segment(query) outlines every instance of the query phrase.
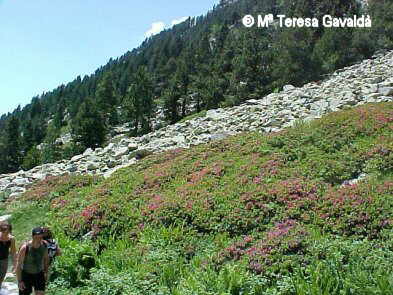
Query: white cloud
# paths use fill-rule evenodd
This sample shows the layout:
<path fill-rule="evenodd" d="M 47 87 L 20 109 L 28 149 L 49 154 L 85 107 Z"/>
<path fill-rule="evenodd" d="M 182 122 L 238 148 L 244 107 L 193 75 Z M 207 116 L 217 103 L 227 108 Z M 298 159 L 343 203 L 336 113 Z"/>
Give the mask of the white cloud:
<path fill-rule="evenodd" d="M 154 22 L 153 24 L 152 22 L 151 28 L 145 33 L 145 37 L 150 37 L 162 31 L 165 27 L 165 23 L 163 22 Z"/>
<path fill-rule="evenodd" d="M 183 22 L 189 18 L 185 16 L 186 17 L 180 17 L 182 18 L 172 20 L 171 25 L 172 26 L 176 25 Z"/>
<path fill-rule="evenodd" d="M 147 38 L 159 33 L 160 32 L 166 28 L 170 28 L 173 26 L 183 22 L 189 18 L 187 16 L 172 20 L 170 26 L 166 26 L 164 22 L 161 21 L 152 23 L 151 26 L 151 28 L 145 33 L 145 37 Z"/>

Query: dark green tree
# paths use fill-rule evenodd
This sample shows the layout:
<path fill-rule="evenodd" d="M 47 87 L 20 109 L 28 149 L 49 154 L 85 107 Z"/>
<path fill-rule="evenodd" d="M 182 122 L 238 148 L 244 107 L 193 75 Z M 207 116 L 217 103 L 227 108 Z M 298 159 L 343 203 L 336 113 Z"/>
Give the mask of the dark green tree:
<path fill-rule="evenodd" d="M 5 133 L 4 157 L 5 159 L 5 170 L 8 172 L 15 172 L 20 169 L 21 157 L 20 139 L 19 120 L 15 116 L 11 116 L 8 121 L 6 126 Z"/>
<path fill-rule="evenodd" d="M 180 58 L 178 63 L 176 73 L 175 73 L 173 82 L 172 82 L 177 89 L 176 91 L 181 97 L 181 117 L 185 117 L 187 105 L 189 104 L 188 89 L 190 82 L 190 70 L 186 62 L 183 58 Z"/>
<path fill-rule="evenodd" d="M 202 83 L 204 85 L 206 85 L 201 90 L 202 100 L 205 107 L 207 109 L 217 108 L 219 105 L 221 101 L 222 103 L 224 96 L 224 91 L 227 86 L 227 82 L 225 78 L 221 77 L 216 74 L 212 73 L 212 75 L 206 77 Z"/>
<path fill-rule="evenodd" d="M 65 99 L 64 98 L 60 98 L 56 107 L 56 111 L 54 117 L 54 123 L 55 127 L 59 129 L 64 126 L 66 122 L 65 123 L 64 118 L 66 107 Z"/>
<path fill-rule="evenodd" d="M 291 29 L 287 28 L 281 32 L 279 37 L 272 47 L 274 54 L 272 61 L 272 80 L 273 78 L 272 87 L 275 88 L 279 88 L 287 84 L 292 84 L 296 86 L 300 86 L 306 82 L 319 77 L 319 73 L 318 73 L 312 59 L 313 45 L 311 41 L 313 33 L 312 30 L 304 28 L 295 28 Z"/>
<path fill-rule="evenodd" d="M 99 147 L 104 143 L 107 131 L 102 113 L 100 112 L 92 99 L 88 98 L 81 106 L 79 111 L 76 116 L 72 121 L 71 127 L 72 131 L 73 140 L 76 144 L 80 144 L 84 148 L 95 148 Z"/>
<path fill-rule="evenodd" d="M 21 165 L 24 170 L 29 170 L 41 164 L 41 152 L 42 151 L 38 150 L 35 146 L 31 148 L 24 157 Z"/>
<path fill-rule="evenodd" d="M 373 41 L 377 48 L 392 49 L 393 47 L 393 0 L 375 0 L 373 1 L 369 1 L 369 9 L 373 23 L 372 29 L 372 33 Z"/>
<path fill-rule="evenodd" d="M 31 118 L 35 118 L 37 116 L 41 116 L 43 110 L 41 102 L 39 98 L 40 97 L 35 97 L 32 99 L 31 106 L 31 110 L 30 114 Z"/>
<path fill-rule="evenodd" d="M 95 96 L 97 103 L 98 107 L 103 114 L 105 118 L 108 118 L 108 124 L 113 125 L 118 123 L 118 119 L 116 107 L 117 101 L 115 88 L 113 82 L 113 75 L 110 71 L 104 73 L 102 80 L 98 83 L 96 93 L 95 91 Z"/>
<path fill-rule="evenodd" d="M 181 92 L 179 90 L 177 86 L 173 81 L 169 86 L 164 92 L 163 94 L 164 106 L 164 113 L 167 121 L 169 121 L 171 125 L 172 124 L 176 123 L 180 118 L 179 111 L 180 107 L 180 103 L 179 101 L 181 96 Z"/>
<path fill-rule="evenodd" d="M 318 41 L 315 46 L 313 54 L 315 63 L 320 67 L 323 73 L 327 73 L 331 72 L 348 64 L 354 61 L 356 58 L 355 52 L 351 46 L 342 46 L 342 44 L 350 44 L 352 41 L 352 30 L 344 28 L 336 29 L 338 28 L 326 28 L 322 36 Z"/>
<path fill-rule="evenodd" d="M 141 134 L 149 132 L 151 130 L 150 121 L 154 113 L 153 92 L 153 87 L 152 83 L 151 78 L 145 67 L 140 67 L 134 75 L 132 83 L 129 87 L 126 95 L 124 101 L 124 107 L 127 113 L 127 118 L 133 128 L 133 135 Z"/>
<path fill-rule="evenodd" d="M 269 45 L 272 41 L 267 30 L 262 31 L 261 29 L 250 29 L 243 32 L 239 41 L 238 41 L 241 45 L 238 52 L 233 60 L 233 69 L 230 80 L 230 92 L 229 99 L 226 99 L 228 105 L 238 104 L 249 98 L 255 98 L 260 97 L 270 90 L 269 85 L 272 81 L 272 72 L 271 67 L 272 59 L 272 55 L 269 49 Z"/>

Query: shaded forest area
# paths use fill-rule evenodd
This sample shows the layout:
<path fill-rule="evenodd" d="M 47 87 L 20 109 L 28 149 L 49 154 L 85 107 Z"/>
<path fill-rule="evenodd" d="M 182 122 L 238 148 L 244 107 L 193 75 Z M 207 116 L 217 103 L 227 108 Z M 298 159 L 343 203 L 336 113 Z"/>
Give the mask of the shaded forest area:
<path fill-rule="evenodd" d="M 237 105 L 248 99 L 261 97 L 269 93 L 280 90 L 286 83 L 298 86 L 311 81 L 317 81 L 337 69 L 372 56 L 377 50 L 393 49 L 393 0 L 369 1 L 369 7 L 363 7 L 358 1 L 288 0 L 239 0 L 235 1 L 222 1 L 204 16 L 189 19 L 146 40 L 137 48 L 116 59 L 112 59 L 89 76 L 77 77 L 74 81 L 58 87 L 52 91 L 33 98 L 29 105 L 15 109 L 12 113 L 4 114 L 0 119 L 0 174 L 31 168 L 37 165 L 71 157 L 89 147 L 95 148 L 104 144 L 112 126 L 122 123 L 130 123 L 131 135 L 144 134 L 152 130 L 151 121 L 158 108 L 162 109 L 167 123 L 175 123 L 191 113 L 213 108 Z M 374 25 L 370 29 L 348 28 L 332 29 L 322 28 L 297 28 L 291 29 L 272 26 L 268 28 L 245 28 L 241 21 L 244 15 L 283 14 L 290 17 L 321 17 L 326 14 L 340 17 L 370 13 Z M 61 146 L 56 143 L 56 139 L 66 132 L 72 132 L 72 142 Z M 42 142 L 41 149 L 36 148 Z"/>

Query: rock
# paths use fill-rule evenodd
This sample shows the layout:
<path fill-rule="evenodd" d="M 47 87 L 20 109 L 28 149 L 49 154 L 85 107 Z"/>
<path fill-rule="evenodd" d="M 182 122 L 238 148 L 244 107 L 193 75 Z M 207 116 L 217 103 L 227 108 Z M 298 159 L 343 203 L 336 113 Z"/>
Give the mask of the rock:
<path fill-rule="evenodd" d="M 17 197 L 22 193 L 20 192 L 13 192 L 15 193 L 11 193 L 8 197 L 10 199 L 12 199 Z"/>
<path fill-rule="evenodd" d="M 109 145 L 104 148 L 103 152 L 108 153 L 106 152 L 112 153 L 115 146 L 115 145 L 114 143 L 110 143 Z"/>
<path fill-rule="evenodd" d="M 341 100 L 335 99 L 333 99 L 329 101 L 329 107 L 332 111 L 336 111 L 340 109 L 341 108 L 343 104 Z"/>
<path fill-rule="evenodd" d="M 118 160 L 119 159 L 124 155 L 128 154 L 129 150 L 128 147 L 124 147 L 119 149 L 115 152 L 114 157 L 114 158 Z"/>
<path fill-rule="evenodd" d="M 349 180 L 344 181 L 342 185 L 342 186 L 351 185 L 357 184 L 359 182 L 367 178 L 367 175 L 363 173 L 361 174 L 357 177 L 357 178 Z"/>
<path fill-rule="evenodd" d="M 355 94 L 351 92 L 346 92 L 344 95 L 343 99 L 345 103 L 345 104 L 350 105 L 356 105 L 357 101 L 357 99 L 355 98 L 357 98 Z"/>
<path fill-rule="evenodd" d="M 111 159 L 106 163 L 109 168 L 113 168 L 118 165 L 118 162 L 116 160 L 112 159 Z"/>
<path fill-rule="evenodd" d="M 258 105 L 260 102 L 260 100 L 252 99 L 248 100 L 245 102 L 245 104 L 250 105 Z"/>
<path fill-rule="evenodd" d="M 393 87 L 381 87 L 383 88 L 379 88 L 378 92 L 382 95 L 385 96 L 389 96 L 393 95 Z"/>
<path fill-rule="evenodd" d="M 27 190 L 23 187 L 15 186 L 16 187 L 11 187 L 10 190 L 11 193 L 23 193 Z"/>
<path fill-rule="evenodd" d="M 177 135 L 170 138 L 170 139 L 172 143 L 172 145 L 180 144 L 185 142 L 186 140 L 185 136 L 181 135 Z"/>
<path fill-rule="evenodd" d="M 44 180 L 46 178 L 47 174 L 45 173 L 32 173 L 34 174 L 30 175 L 31 178 L 35 180 Z"/>
<path fill-rule="evenodd" d="M 311 110 L 315 112 L 315 114 L 322 114 L 329 108 L 329 104 L 328 101 L 325 101 L 321 100 L 316 102 L 311 105 Z"/>
<path fill-rule="evenodd" d="M 88 148 L 88 150 L 87 148 L 83 154 L 84 156 L 89 155 L 93 153 L 93 150 L 90 148 Z"/>
<path fill-rule="evenodd" d="M 221 109 L 217 109 L 215 110 L 211 110 L 207 111 L 206 116 L 207 119 L 210 119 L 214 121 L 220 120 L 225 118 L 226 117 L 224 113 L 223 114 Z"/>
<path fill-rule="evenodd" d="M 382 82 L 383 78 L 382 80 L 382 77 L 374 77 L 366 79 L 366 82 L 370 84 L 374 84 Z"/>
<path fill-rule="evenodd" d="M 373 85 L 369 85 L 369 87 L 370 93 L 374 93 L 378 92 L 378 85 L 376 84 L 371 84 Z"/>
<path fill-rule="evenodd" d="M 93 234 L 93 231 L 91 231 L 87 233 L 82 237 L 83 240 L 87 240 L 92 238 Z"/>
<path fill-rule="evenodd" d="M 130 154 L 129 158 L 136 158 L 134 159 L 139 160 L 153 153 L 152 152 L 151 150 L 144 149 L 140 149 L 136 151 L 135 151 Z"/>
<path fill-rule="evenodd" d="M 95 162 L 90 162 L 88 163 L 87 164 L 87 170 L 91 171 L 94 170 L 98 169 L 99 167 L 99 165 Z"/>
<path fill-rule="evenodd" d="M 78 170 L 78 166 L 76 165 L 68 165 L 66 168 L 67 171 L 72 173 L 77 171 Z"/>
<path fill-rule="evenodd" d="M 377 93 L 373 93 L 371 94 L 366 96 L 365 98 L 365 102 L 376 102 L 377 100 L 381 95 L 382 94 Z"/>
<path fill-rule="evenodd" d="M 72 162 L 76 162 L 84 158 L 86 156 L 82 155 L 77 155 L 73 157 L 72 157 L 70 161 Z"/>
<path fill-rule="evenodd" d="M 17 186 L 21 186 L 30 184 L 31 183 L 27 180 L 29 179 L 21 178 L 17 178 L 13 180 L 13 183 L 17 185 Z"/>
<path fill-rule="evenodd" d="M 94 150 L 95 154 L 99 154 L 103 152 L 103 148 L 97 148 Z"/>
<path fill-rule="evenodd" d="M 129 151 L 133 151 L 138 149 L 138 145 L 134 143 L 129 143 L 128 145 L 128 149 Z"/>
<path fill-rule="evenodd" d="M 228 137 L 228 134 L 222 133 L 218 133 L 211 135 L 210 139 L 212 140 L 210 141 L 219 141 L 224 139 Z"/>
<path fill-rule="evenodd" d="M 286 85 L 284 86 L 283 87 L 283 91 L 286 91 L 284 92 L 296 89 L 296 87 L 292 85 Z"/>

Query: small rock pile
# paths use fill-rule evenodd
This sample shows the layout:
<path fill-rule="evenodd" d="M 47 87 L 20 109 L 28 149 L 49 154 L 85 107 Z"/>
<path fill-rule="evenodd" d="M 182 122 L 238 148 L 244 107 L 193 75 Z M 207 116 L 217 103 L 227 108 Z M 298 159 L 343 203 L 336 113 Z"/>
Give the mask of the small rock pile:
<path fill-rule="evenodd" d="M 248 100 L 242 105 L 230 108 L 210 110 L 206 112 L 206 116 L 197 118 L 165 127 L 140 137 L 127 137 L 124 133 L 114 137 L 107 147 L 94 149 L 88 149 L 82 154 L 74 157 L 70 160 L 65 160 L 50 164 L 41 165 L 28 171 L 20 171 L 16 173 L 0 175 L 0 190 L 7 193 L 8 197 L 14 197 L 22 193 L 36 180 L 41 180 L 50 175 L 60 175 L 68 173 L 95 174 L 109 176 L 117 169 L 131 165 L 144 155 L 176 148 L 187 148 L 191 146 L 222 139 L 228 136 L 247 131 L 273 132 L 292 125 L 297 120 L 310 120 L 319 118 L 326 113 L 339 110 L 347 106 L 361 105 L 370 102 L 382 102 L 393 101 L 393 50 L 349 67 L 337 71 L 324 81 L 309 83 L 300 88 L 289 85 L 285 86 L 282 92 L 270 94 L 258 100 Z"/>

